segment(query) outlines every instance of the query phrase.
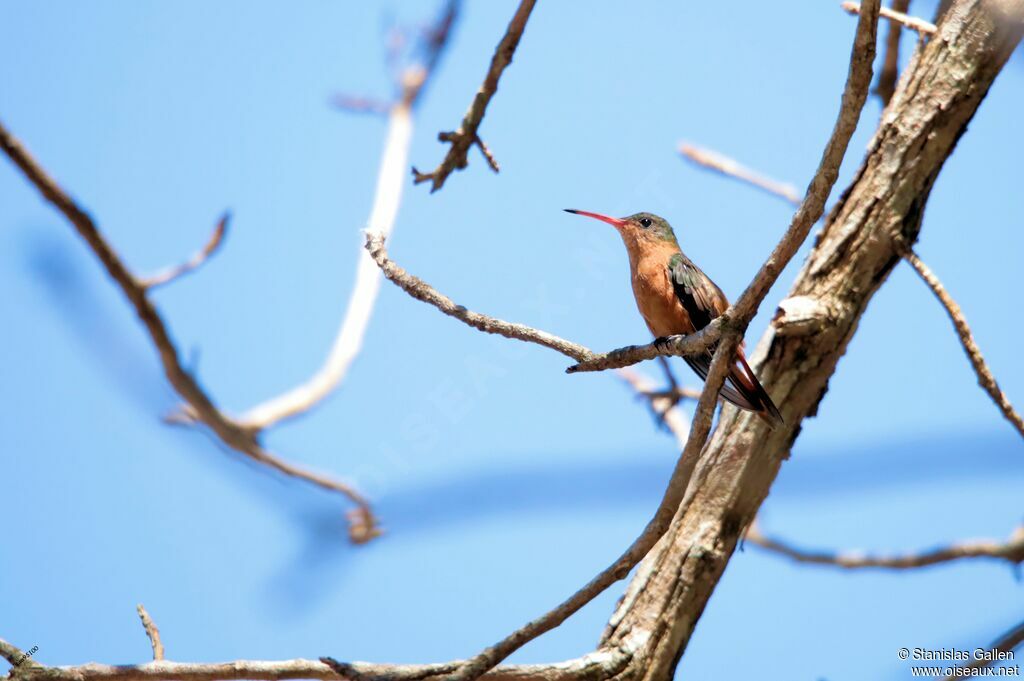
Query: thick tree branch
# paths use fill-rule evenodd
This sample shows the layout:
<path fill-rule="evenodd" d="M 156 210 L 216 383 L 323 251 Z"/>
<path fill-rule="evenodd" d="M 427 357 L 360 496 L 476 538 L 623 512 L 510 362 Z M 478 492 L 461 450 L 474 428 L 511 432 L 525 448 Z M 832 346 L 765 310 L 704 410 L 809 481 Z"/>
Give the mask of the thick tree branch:
<path fill-rule="evenodd" d="M 744 539 L 769 551 L 786 557 L 800 563 L 827 565 L 848 569 L 878 568 L 885 569 L 905 569 L 918 568 L 970 558 L 987 558 L 1006 561 L 1014 565 L 1024 563 L 1024 526 L 1016 529 L 1006 541 L 983 540 L 965 541 L 929 550 L 912 553 L 889 555 L 873 555 L 854 551 L 840 552 L 810 551 L 795 547 L 787 542 L 764 535 L 755 521 L 746 531 Z"/>
<path fill-rule="evenodd" d="M 481 140 L 478 131 L 490 101 L 497 90 L 501 75 L 511 62 L 514 54 L 537 0 L 522 0 L 494 53 L 484 80 L 456 132 L 439 132 L 439 140 L 451 144 L 445 157 L 439 166 L 429 173 L 423 173 L 413 168 L 414 183 L 418 184 L 430 180 L 432 184 L 431 193 L 439 190 L 453 171 L 464 169 L 468 164 L 467 154 L 473 145 L 479 146 L 490 167 L 498 173 L 499 167 L 490 150 Z"/>
<path fill-rule="evenodd" d="M 284 461 L 267 451 L 260 445 L 256 433 L 222 412 L 190 373 L 182 365 L 177 349 L 163 320 L 148 294 L 145 284 L 131 272 L 99 230 L 91 218 L 45 171 L 13 135 L 0 122 L 0 147 L 38 190 L 71 224 L 97 257 L 131 304 L 152 340 L 168 380 L 196 418 L 209 427 L 218 438 L 234 450 L 290 476 L 298 478 L 343 495 L 356 504 L 359 522 L 350 526 L 352 541 L 360 542 L 369 540 L 379 532 L 367 500 L 352 487 Z"/>
<path fill-rule="evenodd" d="M 157 661 L 136 665 L 109 665 L 93 663 L 67 667 L 47 667 L 27 662 L 11 670 L 8 681 L 282 681 L 294 679 L 365 681 L 420 681 L 450 673 L 461 661 L 437 664 L 409 665 L 376 664 L 361 662 L 342 664 L 326 657 L 322 660 L 299 659 L 278 661 L 239 660 L 221 663 L 188 663 Z M 628 657 L 622 651 L 604 651 L 559 663 L 542 665 L 508 665 L 494 669 L 485 678 L 494 681 L 584 681 L 597 678 L 611 678 L 623 668 Z M 0 651 L 13 647 L 0 639 Z"/>
<path fill-rule="evenodd" d="M 806 417 L 813 415 L 870 299 L 900 260 L 900 244 L 915 241 L 927 199 L 936 177 L 1020 37 L 1022 26 L 993 15 L 990 0 L 960 0 L 949 10 L 936 39 L 928 42 L 903 78 L 903 95 L 895 99 L 870 145 L 862 167 L 828 219 L 789 296 L 817 300 L 834 314 L 827 326 L 808 334 L 780 335 L 770 328 L 755 354 L 758 377 L 781 408 L 787 425 L 767 433 L 759 419 L 726 407 L 695 474 L 693 490 L 662 543 L 641 563 L 602 642 L 610 646 L 644 633 L 648 643 L 633 656 L 636 679 L 669 680 L 703 610 L 720 579 L 745 528 L 755 516 Z"/>
<path fill-rule="evenodd" d="M 929 287 L 945 309 L 956 331 L 965 352 L 977 376 L 979 384 L 988 394 L 1004 416 L 1019 433 L 1024 437 L 1024 420 L 1014 408 L 998 384 L 979 348 L 959 306 L 944 287 L 939 279 L 913 251 L 909 249 L 903 256 Z"/>

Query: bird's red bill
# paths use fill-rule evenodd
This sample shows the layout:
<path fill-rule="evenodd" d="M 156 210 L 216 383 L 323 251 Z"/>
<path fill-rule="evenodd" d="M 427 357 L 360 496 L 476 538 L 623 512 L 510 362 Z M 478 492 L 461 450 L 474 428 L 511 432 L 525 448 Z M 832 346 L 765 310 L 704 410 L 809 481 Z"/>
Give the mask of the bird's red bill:
<path fill-rule="evenodd" d="M 622 227 L 625 223 L 625 220 L 596 213 L 573 209 L 565 209 L 566 212 L 593 218 L 610 224 L 618 229 Z"/>

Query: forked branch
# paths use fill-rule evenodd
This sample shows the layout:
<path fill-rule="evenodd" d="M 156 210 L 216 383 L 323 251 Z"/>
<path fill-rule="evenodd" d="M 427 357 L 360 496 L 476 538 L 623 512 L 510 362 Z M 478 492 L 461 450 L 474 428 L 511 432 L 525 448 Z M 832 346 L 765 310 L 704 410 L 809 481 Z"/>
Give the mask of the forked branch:
<path fill-rule="evenodd" d="M 468 164 L 468 152 L 475 145 L 479 147 L 492 170 L 499 172 L 499 166 L 490 150 L 482 141 L 478 132 L 488 105 L 497 90 L 501 75 L 511 62 L 535 4 L 537 0 L 522 0 L 519 5 L 492 57 L 485 79 L 472 101 L 457 130 L 438 134 L 439 141 L 450 144 L 447 154 L 440 164 L 432 172 L 424 173 L 413 168 L 414 183 L 418 184 L 429 180 L 432 184 L 431 193 L 439 190 L 453 171 L 464 169 Z"/>

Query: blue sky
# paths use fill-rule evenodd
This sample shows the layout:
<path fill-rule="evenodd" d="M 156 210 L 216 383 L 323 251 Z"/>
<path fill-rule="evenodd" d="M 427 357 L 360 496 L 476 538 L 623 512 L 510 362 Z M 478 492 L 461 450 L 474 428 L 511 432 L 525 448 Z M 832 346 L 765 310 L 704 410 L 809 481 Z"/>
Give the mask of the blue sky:
<path fill-rule="evenodd" d="M 561 355 L 471 331 L 386 284 L 361 354 L 343 387 L 313 413 L 268 433 L 268 445 L 286 458 L 357 481 L 373 499 L 388 534 L 365 548 L 345 544 L 342 506 L 333 496 L 275 476 L 226 451 L 202 433 L 166 427 L 159 418 L 177 402 L 133 313 L 84 246 L 8 162 L 0 162 L 0 435 L 8 540 L 0 545 L 0 634 L 51 664 L 144 661 L 149 649 L 133 608 L 142 601 L 159 624 L 171 659 L 334 657 L 411 663 L 470 655 L 561 600 L 618 554 L 652 513 L 678 452 L 613 375 L 566 376 Z M 0 117 L 89 211 L 133 268 L 150 272 L 193 252 L 226 207 L 235 215 L 226 247 L 202 271 L 154 294 L 180 347 L 223 407 L 238 412 L 303 380 L 321 363 L 348 298 L 383 141 L 383 121 L 336 112 L 327 103 L 335 92 L 389 94 L 381 41 L 391 18 L 413 26 L 434 16 L 437 3 L 118 2 L 10 4 L 0 9 Z M 605 349 L 649 338 L 631 299 L 624 250 L 611 229 L 561 213 L 569 206 L 620 215 L 647 209 L 670 219 L 685 251 L 736 297 L 789 222 L 790 207 L 775 199 L 685 165 L 674 150 L 683 139 L 714 148 L 800 187 L 809 180 L 835 117 L 856 21 L 830 1 L 729 7 L 708 3 L 554 3 L 541 0 L 480 131 L 503 165 L 495 176 L 478 155 L 437 194 L 409 186 L 390 247 L 393 258 L 464 305 Z M 873 300 L 814 420 L 808 421 L 762 512 L 766 528 L 807 546 L 901 551 L 972 537 L 1004 538 L 1021 520 L 1024 447 L 980 389 L 941 308 L 907 267 L 901 265 Z M 730 563 L 679 669 L 697 678 L 907 678 L 898 647 L 982 646 L 1021 618 L 1024 592 L 1006 565 L 973 561 L 906 573 L 850 573 L 796 566 L 748 547 Z M 1024 400 L 1015 306 L 1024 236 L 1024 195 L 1019 190 L 1024 67 L 1017 54 L 1004 71 L 934 187 L 918 249 L 963 306 L 984 352 L 1011 399 Z M 435 134 L 458 124 L 516 3 L 470 1 L 418 112 L 410 162 L 429 169 L 444 156 Z M 591 650 L 620 590 L 611 590 L 562 627 L 516 654 L 517 661 L 554 661 Z M 881 111 L 870 99 L 839 183 L 853 174 Z M 803 257 L 801 253 L 773 290 L 747 337 L 754 344 Z"/>

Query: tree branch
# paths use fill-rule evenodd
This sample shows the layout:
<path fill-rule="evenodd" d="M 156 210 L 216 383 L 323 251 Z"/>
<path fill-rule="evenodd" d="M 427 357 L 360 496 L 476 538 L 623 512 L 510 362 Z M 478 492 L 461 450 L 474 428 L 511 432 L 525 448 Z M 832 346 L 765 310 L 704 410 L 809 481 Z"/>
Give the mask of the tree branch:
<path fill-rule="evenodd" d="M 164 648 L 160 636 L 159 630 L 142 604 L 137 604 L 137 611 L 145 631 L 150 641 L 153 653 L 153 660 L 158 661 L 164 659 Z"/>
<path fill-rule="evenodd" d="M 847 569 L 879 568 L 884 569 L 904 569 L 919 568 L 969 558 L 987 558 L 1007 561 L 1015 566 L 1024 562 L 1024 526 L 1017 528 L 1006 541 L 982 540 L 960 542 L 925 551 L 894 555 L 871 555 L 860 552 L 832 552 L 804 550 L 776 538 L 765 536 L 754 522 L 746 531 L 745 540 L 776 554 L 782 555 L 800 563 L 827 565 Z"/>
<path fill-rule="evenodd" d="M 492 154 L 479 137 L 478 130 L 483 119 L 489 102 L 497 90 L 501 75 L 511 62 L 528 20 L 537 0 L 522 0 L 494 53 L 484 80 L 456 132 L 439 132 L 439 140 L 451 144 L 445 157 L 439 166 L 429 173 L 423 173 L 413 168 L 414 183 L 418 184 L 430 180 L 432 184 L 431 193 L 438 191 L 453 171 L 464 169 L 468 164 L 468 152 L 473 145 L 478 145 L 492 169 L 498 173 L 499 167 Z"/>
<path fill-rule="evenodd" d="M 281 472 L 345 496 L 356 505 L 359 522 L 350 526 L 350 537 L 357 543 L 369 540 L 380 533 L 366 498 L 352 487 L 286 462 L 267 451 L 260 445 L 256 433 L 222 412 L 190 373 L 182 366 L 177 349 L 163 320 L 148 294 L 145 284 L 131 272 L 101 233 L 91 218 L 43 169 L 19 141 L 0 122 L 0 147 L 44 197 L 64 216 L 99 259 L 111 277 L 120 288 L 146 329 L 156 349 L 168 381 L 188 406 L 192 414 L 210 428 L 217 437 L 232 449 Z"/>
<path fill-rule="evenodd" d="M 910 0 L 894 0 L 892 8 L 880 7 L 879 16 L 886 19 L 890 22 L 890 27 L 898 32 L 901 26 L 916 32 L 921 36 L 932 35 L 937 31 L 936 25 L 922 19 L 905 14 Z M 842 9 L 853 15 L 859 14 L 861 10 L 861 3 L 847 1 L 841 4 Z M 891 30 L 886 42 L 890 43 L 893 39 Z"/>
<path fill-rule="evenodd" d="M 178 265 L 169 267 L 153 275 L 139 279 L 139 284 L 146 289 L 151 290 L 156 287 L 170 283 L 202 266 L 221 246 L 226 235 L 231 213 L 225 212 L 218 222 L 207 243 L 187 261 Z"/>
<path fill-rule="evenodd" d="M 460 6 L 458 0 L 451 0 L 435 24 L 421 35 L 425 53 L 422 63 L 414 63 L 404 69 L 398 77 L 399 96 L 388 106 L 388 127 L 371 211 L 366 228 L 387 237 L 393 232 L 402 198 L 405 174 L 413 129 L 413 113 L 424 89 L 435 72 L 440 57 L 448 44 Z M 238 419 L 244 426 L 258 431 L 307 412 L 333 392 L 345 378 L 352 363 L 361 350 L 381 285 L 381 273 L 361 247 L 357 256 L 356 280 L 344 316 L 327 357 L 322 366 L 308 380 L 284 393 L 251 408 Z"/>
<path fill-rule="evenodd" d="M 384 238 L 379 234 L 366 232 L 366 250 L 386 277 L 415 299 L 428 303 L 447 315 L 483 332 L 548 347 L 580 363 L 566 368 L 566 373 L 597 371 L 624 367 L 664 355 L 682 356 L 706 351 L 720 338 L 723 322 L 717 319 L 697 333 L 670 337 L 663 343 L 652 343 L 640 346 L 628 346 L 605 353 L 596 353 L 586 347 L 538 329 L 521 324 L 506 321 L 470 310 L 458 304 L 419 278 L 411 274 L 388 257 Z"/>
<path fill-rule="evenodd" d="M 310 679 L 322 681 L 422 681 L 449 673 L 464 662 L 460 660 L 446 663 L 406 665 L 400 664 L 340 663 L 329 657 L 318 660 L 299 659 L 276 661 L 240 660 L 222 663 L 182 663 L 161 660 L 137 665 L 109 665 L 93 663 L 74 666 L 46 667 L 32 661 L 27 661 L 11 670 L 8 681 L 283 681 L 293 679 Z M 611 650 L 596 652 L 559 663 L 528 665 L 503 665 L 489 672 L 485 678 L 491 681 L 583 681 L 612 678 L 624 668 L 629 658 L 627 651 Z M 21 651 L 0 638 L 0 652 L 12 651 L 11 658 L 16 660 Z"/>
<path fill-rule="evenodd" d="M 680 143 L 679 152 L 684 158 L 703 168 L 717 172 L 725 176 L 734 178 L 761 189 L 794 205 L 800 205 L 801 198 L 793 185 L 777 181 L 750 169 L 731 158 L 710 149 L 700 147 L 686 143 Z"/>
<path fill-rule="evenodd" d="M 1000 388 L 992 372 L 982 354 L 959 306 L 944 287 L 938 278 L 909 247 L 903 257 L 913 268 L 929 287 L 945 309 L 956 331 L 962 346 L 977 376 L 979 384 L 988 394 L 1004 416 L 1019 433 L 1024 437 L 1024 420 L 1015 410 L 1005 394 Z"/>

